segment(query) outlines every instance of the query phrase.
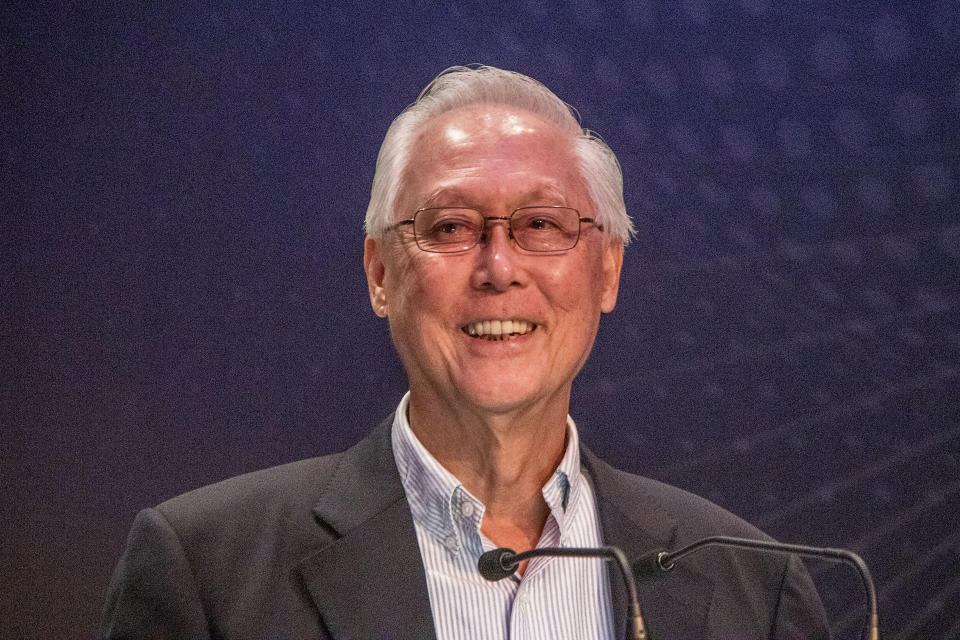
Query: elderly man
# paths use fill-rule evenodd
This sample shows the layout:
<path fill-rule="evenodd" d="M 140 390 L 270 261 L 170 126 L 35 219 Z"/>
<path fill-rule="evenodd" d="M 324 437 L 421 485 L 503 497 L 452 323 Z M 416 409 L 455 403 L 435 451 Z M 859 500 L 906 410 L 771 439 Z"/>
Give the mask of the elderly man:
<path fill-rule="evenodd" d="M 623 638 L 626 622 L 622 580 L 597 559 L 534 558 L 507 581 L 487 582 L 477 573 L 477 559 L 486 549 L 618 545 L 631 559 L 713 534 L 762 537 L 761 532 L 714 505 L 674 488 L 612 469 L 583 449 L 568 411 L 572 382 L 589 355 L 601 315 L 615 307 L 624 246 L 631 235 L 618 163 L 606 145 L 582 130 L 566 105 L 540 83 L 516 73 L 486 67 L 443 72 L 390 127 L 380 152 L 367 218 L 364 264 L 373 311 L 387 320 L 410 384 L 396 411 L 364 440 L 346 452 L 226 480 L 139 513 L 112 583 L 104 631 L 109 637 L 336 638 Z M 638 584 L 641 606 L 651 638 L 825 638 L 821 603 L 797 561 L 716 551 L 691 559 L 663 580 Z"/>

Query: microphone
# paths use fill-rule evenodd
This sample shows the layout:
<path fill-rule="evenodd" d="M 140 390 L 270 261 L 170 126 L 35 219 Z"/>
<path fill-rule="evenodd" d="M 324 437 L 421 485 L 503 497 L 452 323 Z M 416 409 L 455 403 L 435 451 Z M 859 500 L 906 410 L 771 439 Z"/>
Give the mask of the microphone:
<path fill-rule="evenodd" d="M 614 560 L 619 567 L 628 591 L 629 606 L 628 617 L 630 621 L 628 632 L 630 640 L 648 640 L 647 634 L 639 606 L 633 572 L 623 551 L 614 546 L 604 546 L 599 548 L 576 547 L 542 547 L 518 553 L 508 548 L 499 548 L 483 553 L 478 562 L 478 569 L 482 576 L 489 581 L 498 581 L 514 574 L 522 560 L 540 556 L 573 557 L 600 557 Z"/>
<path fill-rule="evenodd" d="M 856 553 L 844 549 L 816 547 L 751 539 L 722 536 L 712 536 L 694 542 L 674 552 L 663 551 L 650 553 L 642 557 L 636 564 L 640 577 L 655 577 L 671 571 L 682 558 L 708 546 L 717 546 L 785 554 L 794 554 L 850 564 L 858 571 L 866 591 L 869 613 L 866 627 L 862 637 L 868 640 L 879 640 L 879 629 L 876 591 L 869 571 L 864 561 Z"/>

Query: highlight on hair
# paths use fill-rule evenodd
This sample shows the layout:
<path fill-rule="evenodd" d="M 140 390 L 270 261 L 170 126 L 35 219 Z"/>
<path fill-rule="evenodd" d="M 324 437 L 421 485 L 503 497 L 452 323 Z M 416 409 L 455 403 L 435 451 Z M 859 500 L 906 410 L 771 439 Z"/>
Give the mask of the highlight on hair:
<path fill-rule="evenodd" d="M 522 74 L 488 66 L 467 67 L 455 66 L 445 70 L 427 85 L 416 100 L 395 119 L 387 131 L 379 152 L 365 222 L 367 236 L 379 239 L 393 220 L 395 203 L 416 135 L 424 124 L 434 117 L 455 109 L 480 104 L 492 104 L 522 108 L 552 123 L 573 138 L 573 154 L 579 159 L 580 169 L 595 209 L 595 216 L 607 235 L 618 238 L 626 245 L 635 232 L 623 198 L 623 179 L 620 164 L 610 147 L 594 133 L 581 127 L 574 109 L 565 103 L 540 82 Z"/>

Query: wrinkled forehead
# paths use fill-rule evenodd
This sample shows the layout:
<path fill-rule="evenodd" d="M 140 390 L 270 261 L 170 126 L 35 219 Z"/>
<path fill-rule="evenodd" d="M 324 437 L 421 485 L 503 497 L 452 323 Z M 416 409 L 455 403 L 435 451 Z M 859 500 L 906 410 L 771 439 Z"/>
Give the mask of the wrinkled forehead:
<path fill-rule="evenodd" d="M 439 114 L 421 125 L 416 132 L 408 152 L 409 157 L 401 182 L 400 201 L 406 209 L 422 205 L 421 201 L 445 186 L 452 188 L 481 184 L 490 188 L 494 182 L 508 189 L 517 185 L 514 179 L 518 173 L 528 174 L 530 184 L 524 188 L 564 192 L 581 192 L 585 185 L 574 151 L 575 137 L 552 122 L 524 109 L 500 105 L 474 105 Z"/>

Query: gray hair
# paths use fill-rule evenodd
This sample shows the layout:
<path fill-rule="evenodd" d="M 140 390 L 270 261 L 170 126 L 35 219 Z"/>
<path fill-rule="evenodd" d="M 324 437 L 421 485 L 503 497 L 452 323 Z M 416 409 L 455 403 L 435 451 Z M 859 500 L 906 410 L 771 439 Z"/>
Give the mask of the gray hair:
<path fill-rule="evenodd" d="M 580 169 L 595 209 L 595 217 L 609 236 L 618 238 L 626 245 L 634 233 L 633 223 L 627 213 L 623 195 L 623 179 L 620 165 L 613 151 L 594 133 L 581 127 L 575 111 L 537 80 L 518 73 L 487 66 L 470 67 L 454 66 L 444 71 L 427 85 L 414 103 L 407 107 L 390 125 L 379 152 L 364 227 L 368 236 L 378 239 L 391 224 L 397 194 L 409 159 L 409 152 L 419 129 L 430 119 L 451 110 L 478 104 L 493 104 L 517 107 L 531 112 L 553 124 L 574 139 L 574 155 L 579 159 Z"/>

